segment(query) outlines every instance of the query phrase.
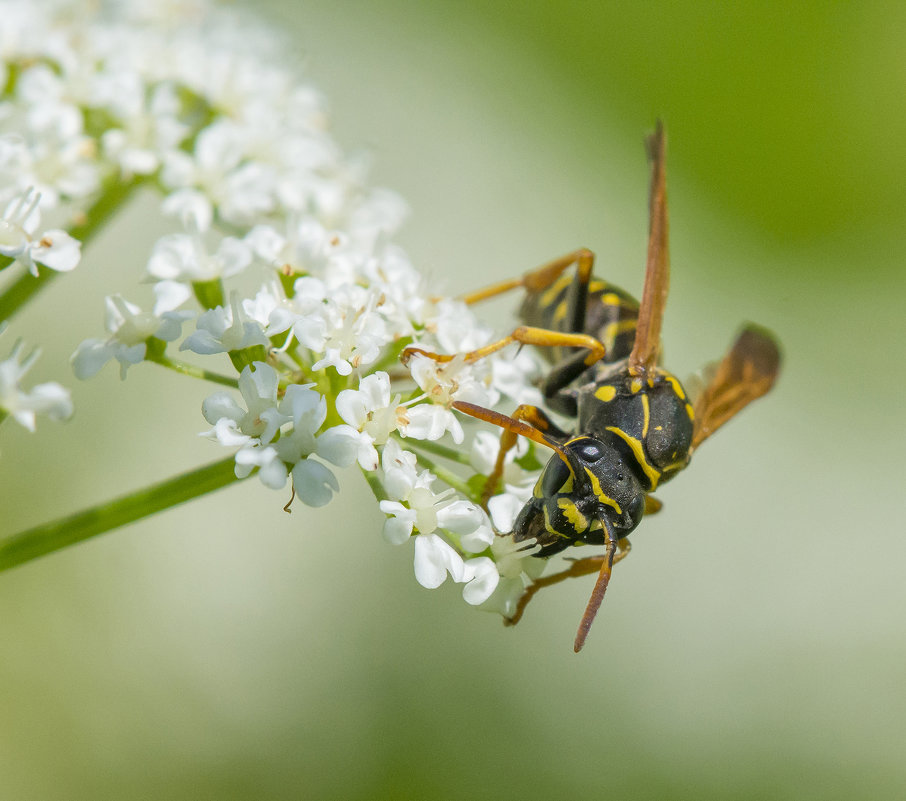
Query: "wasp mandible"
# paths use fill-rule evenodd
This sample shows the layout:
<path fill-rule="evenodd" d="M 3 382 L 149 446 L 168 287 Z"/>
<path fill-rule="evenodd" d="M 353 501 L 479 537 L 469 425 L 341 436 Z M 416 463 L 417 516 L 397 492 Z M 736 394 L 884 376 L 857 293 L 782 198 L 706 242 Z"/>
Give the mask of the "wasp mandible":
<path fill-rule="evenodd" d="M 547 558 L 575 544 L 604 545 L 604 555 L 576 560 L 565 571 L 536 580 L 525 592 L 510 623 L 517 622 L 530 598 L 541 588 L 575 575 L 599 574 L 577 632 L 573 649 L 581 650 L 608 586 L 613 565 L 629 552 L 628 536 L 646 515 L 662 507 L 651 493 L 686 467 L 697 447 L 744 407 L 770 390 L 780 369 L 780 352 L 774 337 L 762 327 L 746 324 L 696 400 L 690 399 L 678 378 L 660 365 L 661 328 L 669 284 L 668 227 L 665 163 L 666 138 L 661 122 L 646 141 L 651 168 L 647 265 L 641 302 L 593 275 L 594 253 L 582 248 L 517 278 L 501 282 L 464 297 L 469 304 L 521 287 L 526 293 L 519 313 L 523 324 L 509 336 L 463 355 L 468 363 L 516 342 L 542 347 L 553 366 L 540 385 L 548 409 L 576 420 L 573 432 L 562 429 L 538 406 L 520 405 L 511 416 L 465 402 L 452 404 L 458 410 L 503 429 L 497 462 L 486 483 L 482 500 L 485 504 L 500 482 L 506 453 L 522 435 L 555 451 L 516 521 L 513 536 L 517 542 L 537 543 L 536 557 Z M 416 352 L 440 362 L 455 358 L 409 346 L 402 355 L 404 363 Z"/>

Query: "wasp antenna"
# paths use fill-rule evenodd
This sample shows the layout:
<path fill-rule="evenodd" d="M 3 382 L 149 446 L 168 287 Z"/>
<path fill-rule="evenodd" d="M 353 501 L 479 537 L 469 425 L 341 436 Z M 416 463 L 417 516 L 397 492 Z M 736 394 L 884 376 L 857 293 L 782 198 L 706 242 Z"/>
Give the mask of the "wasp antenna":
<path fill-rule="evenodd" d="M 603 517 L 601 521 L 604 527 L 606 548 L 605 557 L 600 569 L 597 580 L 582 618 L 579 625 L 574 644 L 574 652 L 578 653 L 584 645 L 593 622 L 602 602 L 610 580 L 616 547 L 616 541 L 610 523 Z"/>

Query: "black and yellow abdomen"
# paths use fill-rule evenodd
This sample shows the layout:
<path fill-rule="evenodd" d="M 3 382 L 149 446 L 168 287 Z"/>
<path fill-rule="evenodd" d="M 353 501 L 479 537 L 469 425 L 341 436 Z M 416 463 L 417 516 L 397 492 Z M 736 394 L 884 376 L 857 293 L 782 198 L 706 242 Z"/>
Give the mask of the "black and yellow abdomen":
<path fill-rule="evenodd" d="M 575 295 L 580 289 L 573 275 L 564 274 L 550 286 L 540 291 L 528 291 L 519 312 L 520 319 L 527 325 L 565 333 L 585 333 L 598 339 L 606 347 L 605 363 L 612 363 L 628 356 L 633 347 L 639 307 L 638 302 L 625 291 L 593 276 L 588 285 L 586 308 L 582 324 L 577 326 L 571 316 L 571 304 L 575 303 Z M 554 363 L 562 361 L 567 355 L 562 348 L 553 347 L 541 351 L 545 358 Z"/>

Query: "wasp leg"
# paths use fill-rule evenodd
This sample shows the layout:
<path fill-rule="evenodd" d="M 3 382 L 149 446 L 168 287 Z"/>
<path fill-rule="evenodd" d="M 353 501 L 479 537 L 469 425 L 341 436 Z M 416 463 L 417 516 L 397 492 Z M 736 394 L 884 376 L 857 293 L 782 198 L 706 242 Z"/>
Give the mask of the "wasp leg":
<path fill-rule="evenodd" d="M 566 333 L 528 326 L 520 326 L 510 335 L 483 347 L 463 354 L 440 354 L 424 350 L 416 346 L 410 346 L 404 349 L 400 358 L 405 366 L 414 354 L 419 354 L 438 362 L 446 363 L 460 356 L 467 362 L 474 362 L 515 343 L 545 347 L 560 347 L 581 348 L 588 352 L 578 354 L 587 369 L 606 356 L 605 345 L 590 335 L 575 333 Z"/>
<path fill-rule="evenodd" d="M 566 570 L 547 576 L 541 577 L 527 587 L 517 605 L 516 610 L 512 616 L 504 619 L 504 625 L 509 626 L 516 625 L 521 618 L 528 603 L 540 589 L 557 584 L 569 578 L 599 573 L 604 562 L 607 558 L 607 553 L 597 556 L 572 560 L 570 565 Z M 614 556 L 612 564 L 616 564 L 628 555 L 631 549 L 631 544 L 627 539 L 617 540 L 617 551 Z"/>
<path fill-rule="evenodd" d="M 496 490 L 503 472 L 506 454 L 515 446 L 519 433 L 511 429 L 504 428 L 501 434 L 498 455 L 493 469 L 485 483 L 481 498 L 481 506 L 487 510 L 487 502 Z M 565 440 L 570 434 L 557 427 L 543 411 L 535 406 L 522 404 L 512 413 L 511 420 L 524 421 L 539 431 L 559 441 Z"/>
<path fill-rule="evenodd" d="M 506 415 L 478 405 L 462 401 L 454 401 L 452 407 L 477 419 L 488 422 L 514 434 L 523 436 L 555 451 L 566 464 L 571 464 L 575 457 L 558 442 L 562 437 L 554 438 L 523 420 L 515 419 Z M 558 434 L 564 434 L 560 429 L 555 429 Z M 551 424 L 551 429 L 557 428 Z"/>
<path fill-rule="evenodd" d="M 584 329 L 585 301 L 593 267 L 594 254 L 586 248 L 582 248 L 553 260 L 520 277 L 503 281 L 465 295 L 461 299 L 467 304 L 475 303 L 504 293 L 513 289 L 521 287 L 532 295 L 550 288 L 570 266 L 577 265 L 577 271 L 574 281 L 576 288 L 569 312 L 570 319 L 574 322 L 570 330 L 579 331 Z"/>
<path fill-rule="evenodd" d="M 661 510 L 663 506 L 663 502 L 656 498 L 650 495 L 645 495 L 645 503 L 644 514 L 647 515 L 655 514 Z"/>
<path fill-rule="evenodd" d="M 547 404 L 553 411 L 571 417 L 577 417 L 577 404 L 578 392 L 569 389 L 569 385 L 589 368 L 588 361 L 586 354 L 580 352 L 572 355 L 551 369 L 539 386 Z"/>

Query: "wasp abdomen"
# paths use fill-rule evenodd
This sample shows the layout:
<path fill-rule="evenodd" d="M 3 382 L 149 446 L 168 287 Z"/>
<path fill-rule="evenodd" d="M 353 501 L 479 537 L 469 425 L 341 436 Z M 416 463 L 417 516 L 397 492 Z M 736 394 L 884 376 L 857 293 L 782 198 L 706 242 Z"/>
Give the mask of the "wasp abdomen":
<path fill-rule="evenodd" d="M 606 351 L 603 361 L 610 364 L 628 356 L 633 346 L 639 307 L 637 301 L 625 291 L 602 280 L 594 278 L 589 282 L 584 322 L 578 331 L 570 317 L 570 305 L 572 294 L 578 291 L 575 279 L 568 275 L 563 275 L 550 286 L 542 290 L 527 292 L 519 312 L 519 317 L 525 324 L 553 331 L 590 334 L 604 344 Z M 554 363 L 561 361 L 565 356 L 562 348 L 544 349 L 544 356 Z"/>

